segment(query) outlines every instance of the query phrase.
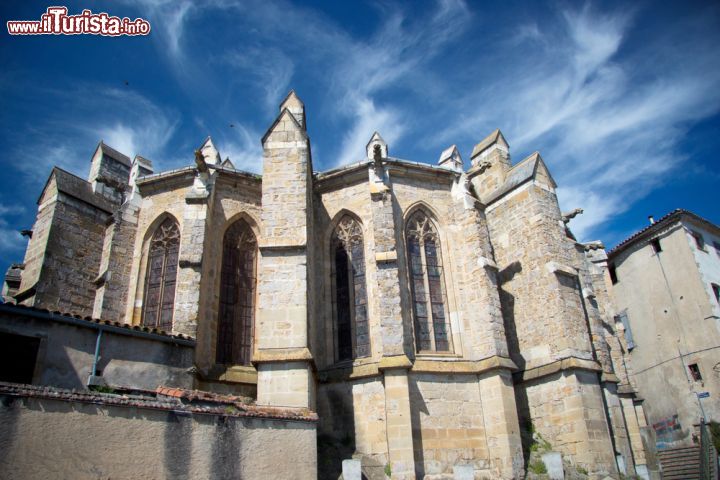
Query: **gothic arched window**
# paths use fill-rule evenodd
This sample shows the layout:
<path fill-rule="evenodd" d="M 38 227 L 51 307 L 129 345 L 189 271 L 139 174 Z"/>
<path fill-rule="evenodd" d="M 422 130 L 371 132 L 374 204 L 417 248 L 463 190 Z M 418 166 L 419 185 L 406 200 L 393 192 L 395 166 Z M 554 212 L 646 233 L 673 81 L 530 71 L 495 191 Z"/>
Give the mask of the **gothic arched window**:
<path fill-rule="evenodd" d="M 445 288 L 440 244 L 440 240 L 436 228 L 431 220 L 422 210 L 418 210 L 410 216 L 407 222 L 406 234 L 415 327 L 417 351 L 439 351 L 446 352 L 451 351 L 450 328 L 447 317 Z"/>
<path fill-rule="evenodd" d="M 177 271 L 180 234 L 177 222 L 173 218 L 169 217 L 160 224 L 154 233 L 150 241 L 147 266 L 142 324 L 146 326 L 159 328 L 168 331 L 172 330 L 172 324 Z"/>
<path fill-rule="evenodd" d="M 333 298 L 334 332 L 336 347 L 336 357 L 338 361 L 370 356 L 370 344 L 367 308 L 367 302 L 362 229 L 358 222 L 347 214 L 340 221 L 332 236 L 331 250 L 333 285 Z"/>
<path fill-rule="evenodd" d="M 247 223 L 241 219 L 232 224 L 225 233 L 223 240 L 223 250 L 220 286 L 220 297 L 216 359 L 217 363 L 229 365 L 250 365 L 252 351 L 256 274 L 256 258 L 257 244 L 255 236 Z"/>

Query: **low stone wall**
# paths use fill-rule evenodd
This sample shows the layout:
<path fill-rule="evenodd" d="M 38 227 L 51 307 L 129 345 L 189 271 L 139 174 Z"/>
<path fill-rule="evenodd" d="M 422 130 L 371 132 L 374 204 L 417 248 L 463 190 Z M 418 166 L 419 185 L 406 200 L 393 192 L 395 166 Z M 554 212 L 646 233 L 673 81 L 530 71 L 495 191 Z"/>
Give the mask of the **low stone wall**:
<path fill-rule="evenodd" d="M 191 406 L 172 398 L 142 399 L 132 396 L 83 393 L 37 387 L 0 384 L 0 471 L 5 479 L 69 478 L 76 479 L 110 478 L 115 479 L 226 479 L 235 478 L 258 479 L 316 479 L 316 415 L 299 410 L 273 410 L 250 406 L 238 409 L 232 406 Z"/>

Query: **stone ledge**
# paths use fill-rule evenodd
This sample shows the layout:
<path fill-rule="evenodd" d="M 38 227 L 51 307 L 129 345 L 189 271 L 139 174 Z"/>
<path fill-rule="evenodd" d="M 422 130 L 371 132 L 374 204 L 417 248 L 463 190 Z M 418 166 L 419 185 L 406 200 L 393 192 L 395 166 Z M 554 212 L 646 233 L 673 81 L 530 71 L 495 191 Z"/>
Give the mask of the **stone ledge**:
<path fill-rule="evenodd" d="M 197 192 L 191 191 L 186 194 L 185 199 L 186 204 L 202 204 L 206 203 L 210 195 L 208 191 L 201 192 Z"/>
<path fill-rule="evenodd" d="M 237 365 L 231 366 L 215 365 L 205 374 L 201 374 L 201 378 L 204 380 L 225 382 L 234 383 L 257 384 L 257 370 L 252 366 L 245 366 Z"/>
<path fill-rule="evenodd" d="M 466 360 L 451 360 L 447 361 L 439 360 L 434 360 L 416 359 L 415 363 L 412 368 L 412 372 L 421 373 L 444 373 L 477 374 L 482 373 L 496 369 L 508 369 L 513 371 L 517 370 L 517 366 L 510 358 L 497 356 L 493 356 L 485 359 L 472 361 Z"/>
<path fill-rule="evenodd" d="M 307 347 L 299 347 L 295 348 L 258 349 L 253 356 L 252 362 L 253 364 L 266 363 L 272 363 L 295 362 L 303 361 L 312 363 L 314 367 L 314 360 L 311 353 Z"/>
<path fill-rule="evenodd" d="M 326 369 L 318 373 L 318 380 L 322 383 L 326 383 L 371 377 L 380 375 L 379 362 L 373 362 L 359 365 L 336 366 Z"/>
<path fill-rule="evenodd" d="M 573 277 L 577 277 L 579 272 L 575 268 L 568 266 L 552 261 L 546 263 L 545 267 L 550 273 L 561 274 Z"/>
<path fill-rule="evenodd" d="M 593 360 L 587 360 L 574 357 L 569 357 L 530 369 L 517 372 L 512 374 L 517 382 L 525 382 L 536 379 L 566 370 L 578 369 L 596 372 L 601 372 L 602 370 L 598 362 Z"/>
<path fill-rule="evenodd" d="M 376 252 L 375 257 L 376 263 L 392 263 L 397 261 L 397 251 L 393 251 L 381 252 Z"/>
<path fill-rule="evenodd" d="M 601 375 L 601 382 L 616 383 L 620 384 L 620 380 L 618 376 L 613 373 L 607 372 L 603 372 Z"/>
<path fill-rule="evenodd" d="M 392 369 L 410 369 L 413 365 L 409 358 L 405 354 L 401 355 L 387 356 L 382 357 L 377 368 L 381 371 Z"/>
<path fill-rule="evenodd" d="M 304 254 L 306 250 L 306 244 L 287 243 L 289 244 L 260 244 L 258 248 L 263 253 L 270 253 L 268 254 L 276 253 L 297 252 L 297 254 Z"/>

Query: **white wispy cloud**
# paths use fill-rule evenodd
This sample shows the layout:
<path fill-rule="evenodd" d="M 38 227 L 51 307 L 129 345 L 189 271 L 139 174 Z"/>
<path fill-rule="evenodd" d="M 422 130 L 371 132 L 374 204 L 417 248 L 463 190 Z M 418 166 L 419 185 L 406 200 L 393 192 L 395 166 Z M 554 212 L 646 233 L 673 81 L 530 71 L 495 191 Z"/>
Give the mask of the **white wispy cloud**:
<path fill-rule="evenodd" d="M 19 141 L 14 147 L 14 155 L 19 161 L 13 164 L 34 183 L 43 183 L 46 177 L 37 175 L 37 171 L 48 172 L 55 165 L 82 176 L 87 175 L 91 154 L 100 140 L 132 158 L 137 153 L 151 159 L 162 154 L 177 125 L 171 112 L 167 112 L 142 95 L 129 89 L 124 90 L 93 85 L 78 85 L 73 88 L 43 93 L 49 97 L 58 108 L 48 112 L 43 117 L 43 121 L 17 134 Z M 88 90 L 94 91 L 93 95 L 82 94 Z M 163 163 L 160 157 L 160 168 Z"/>
<path fill-rule="evenodd" d="M 275 46 L 265 48 L 244 48 L 240 51 L 229 51 L 218 60 L 225 63 L 232 68 L 245 72 L 241 79 L 252 83 L 253 88 L 264 92 L 264 106 L 269 109 L 275 108 L 282 97 L 287 93 L 294 70 L 294 63 L 288 56 Z"/>
<path fill-rule="evenodd" d="M 560 28 L 547 28 L 540 32 L 532 23 L 502 51 L 503 62 L 496 78 L 481 76 L 481 86 L 460 97 L 455 105 L 459 115 L 434 137 L 435 141 L 477 141 L 498 125 L 503 130 L 516 153 L 524 154 L 540 148 L 560 187 L 557 192 L 564 209 L 583 207 L 585 214 L 573 220 L 571 226 L 580 240 L 601 233 L 601 225 L 666 180 L 669 173 L 687 159 L 678 150 L 678 145 L 691 124 L 720 110 L 720 93 L 716 87 L 720 79 L 720 60 L 713 52 L 717 51 L 717 35 L 704 35 L 697 25 L 676 25 L 677 33 L 629 48 L 627 38 L 632 33 L 633 15 L 626 12 L 604 13 L 587 6 L 560 12 Z M 463 105 L 483 105 L 482 112 L 474 113 Z M 663 51 L 663 57 L 646 61 L 653 51 Z M 697 31 L 692 35 L 680 34 L 687 31 Z M 696 52 L 688 59 L 688 50 Z"/>
<path fill-rule="evenodd" d="M 26 211 L 25 207 L 17 204 L 8 204 L 0 203 L 0 252 L 4 254 L 19 255 L 26 243 L 25 239 L 23 238 L 18 229 L 10 227 L 10 223 L 6 218 L 10 216 L 18 216 L 23 215 Z M 0 272 L 0 274 L 4 274 L 4 272 Z"/>
<path fill-rule="evenodd" d="M 229 157 L 236 169 L 255 173 L 261 173 L 263 153 L 259 139 L 263 133 L 251 130 L 238 123 L 233 130 L 233 134 L 224 135 L 218 139 L 217 147 L 224 159 Z"/>
<path fill-rule="evenodd" d="M 357 161 L 364 155 L 364 145 L 376 129 L 391 143 L 391 155 L 404 156 L 393 145 L 422 142 L 424 149 L 437 151 L 454 142 L 468 149 L 497 126 L 501 128 L 511 144 L 514 158 L 540 149 L 560 186 L 558 192 L 563 208 L 584 207 L 585 213 L 570 224 L 579 239 L 602 233 L 602 224 L 663 183 L 682 165 L 691 162 L 677 148 L 691 125 L 720 111 L 720 40 L 712 15 L 692 14 L 652 32 L 637 26 L 644 13 L 637 7 L 612 10 L 591 2 L 556 8 L 551 17 L 504 25 L 456 0 L 439 0 L 430 11 L 411 12 L 397 6 L 377 5 L 377 23 L 361 36 L 316 10 L 283 1 L 215 0 L 201 4 L 155 0 L 131 0 L 155 18 L 168 58 L 189 90 L 221 90 L 221 82 L 245 82 L 267 108 L 273 108 L 296 79 L 301 78 L 323 91 L 323 104 L 312 106 L 339 126 L 332 138 L 319 145 L 325 155 L 324 168 Z M 202 33 L 187 25 L 207 12 L 226 12 L 238 17 L 238 32 L 252 32 L 252 43 L 229 44 L 215 59 L 231 67 L 231 74 L 213 80 L 194 54 L 190 36 Z M 259 130 L 240 118 L 234 133 L 220 140 L 237 167 L 259 170 Z M 120 141 L 132 146 L 131 134 L 118 127 L 115 132 Z M 458 62 L 454 66 L 442 60 L 450 56 Z M 487 28 L 493 35 L 478 34 Z"/>

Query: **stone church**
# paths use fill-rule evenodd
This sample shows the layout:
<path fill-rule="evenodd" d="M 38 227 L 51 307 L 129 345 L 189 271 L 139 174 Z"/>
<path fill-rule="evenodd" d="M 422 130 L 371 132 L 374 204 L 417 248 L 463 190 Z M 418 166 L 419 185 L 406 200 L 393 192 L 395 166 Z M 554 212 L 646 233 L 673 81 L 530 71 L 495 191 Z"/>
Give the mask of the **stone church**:
<path fill-rule="evenodd" d="M 55 167 L 42 191 L 24 262 L 13 273 L 12 298 L 19 304 L 178 334 L 194 339 L 193 389 L 254 397 L 257 405 L 295 408 L 317 413 L 317 462 L 320 479 L 340 473 L 323 469 L 337 458 L 360 458 L 366 466 L 399 479 L 448 478 L 456 465 L 472 465 L 476 478 L 523 478 L 533 442 L 542 441 L 561 454 L 565 464 L 594 478 L 637 474 L 647 479 L 646 458 L 639 434 L 645 418 L 629 379 L 623 339 L 616 334 L 603 245 L 577 243 L 567 224 L 578 211 L 563 215 L 558 206 L 555 181 L 538 152 L 513 165 L 506 139 L 498 129 L 473 148 L 468 169 L 455 145 L 443 151 L 434 165 L 395 158 L 379 133 L 372 135 L 359 162 L 322 172 L 314 170 L 304 104 L 291 91 L 264 137 L 262 176 L 238 170 L 207 138 L 188 167 L 155 173 L 150 161 L 140 156 L 131 159 L 101 142 L 92 157 L 88 181 Z"/>

